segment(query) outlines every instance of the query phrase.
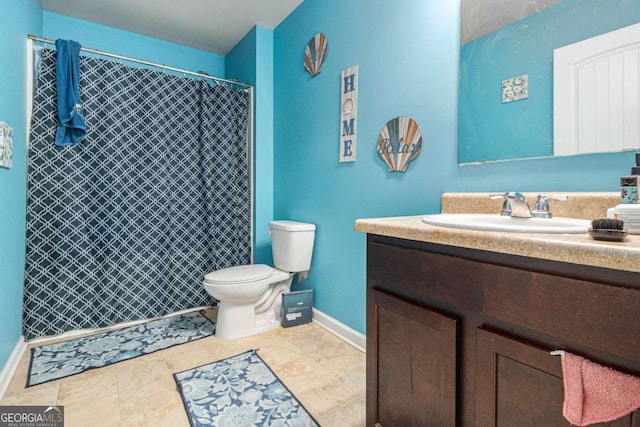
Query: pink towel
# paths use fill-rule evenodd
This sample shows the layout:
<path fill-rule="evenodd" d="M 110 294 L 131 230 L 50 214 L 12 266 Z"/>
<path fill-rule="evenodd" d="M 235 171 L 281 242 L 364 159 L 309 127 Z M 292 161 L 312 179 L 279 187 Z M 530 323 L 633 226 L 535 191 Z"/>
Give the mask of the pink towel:
<path fill-rule="evenodd" d="M 629 414 L 640 407 L 640 378 L 622 373 L 595 363 L 570 353 L 566 353 L 562 358 L 562 365 L 564 385 L 564 396 L 563 415 L 573 425 L 582 426 L 614 420 Z"/>

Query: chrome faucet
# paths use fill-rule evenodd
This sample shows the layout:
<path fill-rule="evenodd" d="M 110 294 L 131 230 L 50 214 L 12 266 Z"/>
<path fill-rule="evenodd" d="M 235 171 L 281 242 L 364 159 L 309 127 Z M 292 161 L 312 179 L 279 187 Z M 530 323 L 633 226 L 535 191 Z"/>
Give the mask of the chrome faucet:
<path fill-rule="evenodd" d="M 531 218 L 532 214 L 525 196 L 518 192 L 508 192 L 504 193 L 492 194 L 489 196 L 493 199 L 504 198 L 504 201 L 501 213 L 502 216 L 508 216 L 520 218 Z"/>
<path fill-rule="evenodd" d="M 536 203 L 533 212 L 531 213 L 533 217 L 542 218 L 553 218 L 549 208 L 548 199 L 554 199 L 563 201 L 568 199 L 568 195 L 549 195 L 543 193 L 538 195 Z"/>

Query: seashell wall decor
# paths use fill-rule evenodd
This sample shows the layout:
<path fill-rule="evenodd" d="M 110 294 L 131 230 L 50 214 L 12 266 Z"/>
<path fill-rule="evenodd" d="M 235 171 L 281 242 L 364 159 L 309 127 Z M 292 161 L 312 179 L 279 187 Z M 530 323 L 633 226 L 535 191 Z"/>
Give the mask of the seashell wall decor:
<path fill-rule="evenodd" d="M 414 119 L 407 117 L 401 116 L 387 122 L 380 133 L 377 144 L 377 150 L 380 157 L 388 166 L 390 172 L 406 172 L 410 162 L 417 158 L 421 151 L 422 145 L 422 132 L 420 127 Z"/>
<path fill-rule="evenodd" d="M 313 77 L 319 73 L 328 53 L 328 42 L 326 36 L 322 33 L 318 33 L 313 36 L 307 45 L 304 56 L 304 67 L 311 75 Z"/>

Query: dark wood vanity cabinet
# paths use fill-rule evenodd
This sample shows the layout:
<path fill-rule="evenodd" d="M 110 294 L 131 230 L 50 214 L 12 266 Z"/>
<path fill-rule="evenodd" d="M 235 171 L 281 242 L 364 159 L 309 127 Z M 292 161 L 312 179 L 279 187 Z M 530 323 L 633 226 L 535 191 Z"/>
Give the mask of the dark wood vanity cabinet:
<path fill-rule="evenodd" d="M 375 290 L 367 290 L 368 318 L 367 335 L 374 339 L 370 342 L 377 350 L 368 354 L 367 367 L 367 405 L 372 405 L 367 412 L 375 414 L 375 421 L 367 424 L 385 426 L 454 426 L 456 413 L 456 388 L 457 320 L 448 317 Z"/>
<path fill-rule="evenodd" d="M 568 427 L 572 425 L 561 415 L 564 397 L 561 364 L 557 357 L 550 356 L 549 351 L 522 341 L 480 329 L 477 333 L 477 351 L 476 387 L 479 392 L 476 397 L 476 426 L 498 426 L 502 427 L 523 426 Z M 596 426 L 621 427 L 639 426 L 640 417 L 629 416 L 607 423 L 596 424 Z"/>
<path fill-rule="evenodd" d="M 368 234 L 367 247 L 367 426 L 417 426 L 540 427 L 571 426 L 561 414 L 564 395 L 560 357 L 549 355 L 550 350 L 563 349 L 629 374 L 640 375 L 640 273 L 612 270 L 380 236 Z M 640 412 L 628 416 L 599 426 L 622 427 L 640 427 Z"/>

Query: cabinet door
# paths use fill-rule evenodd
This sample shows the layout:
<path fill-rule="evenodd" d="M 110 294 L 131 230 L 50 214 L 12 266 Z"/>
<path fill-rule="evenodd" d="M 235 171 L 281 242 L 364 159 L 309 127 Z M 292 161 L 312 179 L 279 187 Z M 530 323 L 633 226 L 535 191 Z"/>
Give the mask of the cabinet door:
<path fill-rule="evenodd" d="M 570 427 L 571 425 L 562 415 L 564 395 L 561 361 L 560 357 L 550 355 L 548 351 L 523 342 L 484 330 L 479 329 L 477 336 L 477 427 L 541 427 Z M 600 427 L 637 427 L 638 420 L 637 413 L 634 420 L 629 416 L 607 423 L 593 424 Z"/>
<path fill-rule="evenodd" d="M 378 291 L 367 290 L 367 425 L 390 427 L 396 426 L 447 427 L 456 425 L 456 320 Z"/>

